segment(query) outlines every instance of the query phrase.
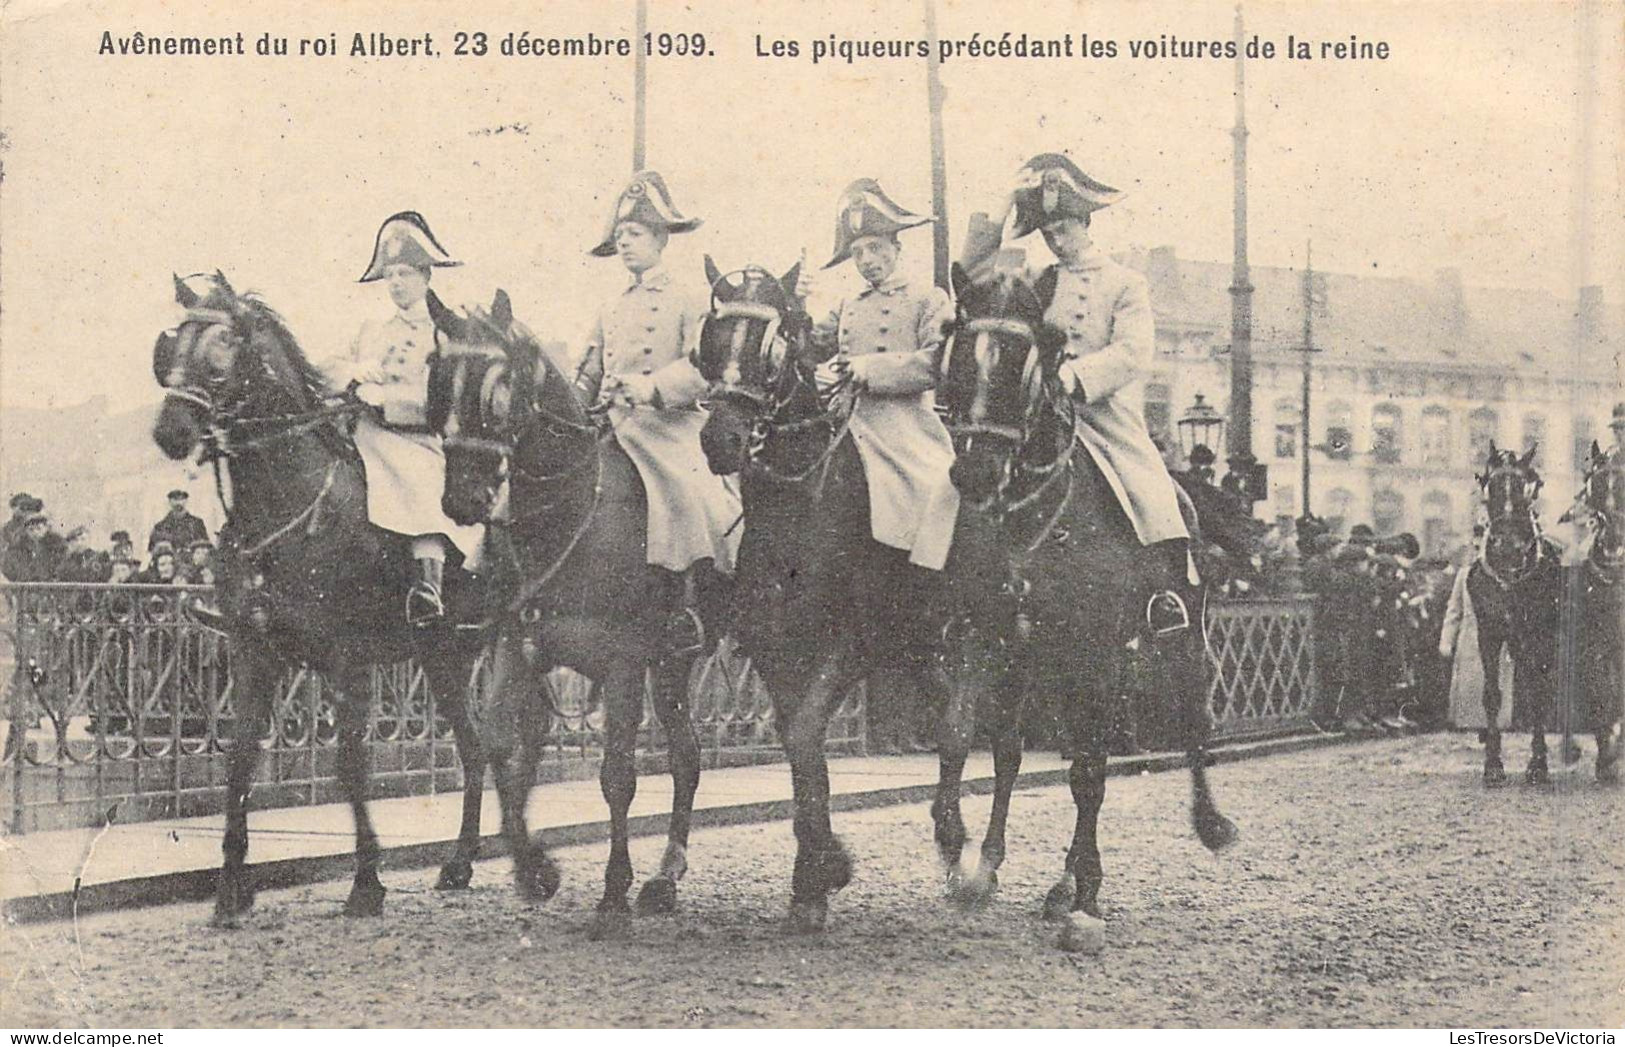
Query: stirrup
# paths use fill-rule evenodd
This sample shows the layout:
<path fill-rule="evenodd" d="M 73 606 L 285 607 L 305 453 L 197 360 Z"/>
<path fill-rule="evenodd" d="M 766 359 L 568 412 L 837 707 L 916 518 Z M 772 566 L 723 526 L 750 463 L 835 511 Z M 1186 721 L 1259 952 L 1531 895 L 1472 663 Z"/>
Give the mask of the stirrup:
<path fill-rule="evenodd" d="M 670 653 L 676 655 L 697 654 L 705 649 L 707 636 L 703 621 L 698 613 L 693 607 L 685 606 L 673 612 L 667 619 L 665 626 Z"/>
<path fill-rule="evenodd" d="M 1160 636 L 1189 629 L 1191 622 L 1188 608 L 1182 597 L 1172 590 L 1163 590 L 1153 594 L 1149 599 L 1145 611 L 1146 625 L 1153 636 Z"/>
<path fill-rule="evenodd" d="M 406 619 L 409 625 L 420 627 L 431 625 L 445 618 L 445 610 L 439 589 L 429 583 L 421 581 L 413 586 L 406 597 Z"/>

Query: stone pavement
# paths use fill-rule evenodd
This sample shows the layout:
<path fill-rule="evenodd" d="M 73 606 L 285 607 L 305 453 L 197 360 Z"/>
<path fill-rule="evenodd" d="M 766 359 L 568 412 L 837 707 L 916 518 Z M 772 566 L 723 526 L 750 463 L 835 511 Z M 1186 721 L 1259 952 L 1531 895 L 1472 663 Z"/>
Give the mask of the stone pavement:
<path fill-rule="evenodd" d="M 0 836 L 0 897 L 9 920 L 46 919 L 105 909 L 209 898 L 220 861 L 223 814 L 107 827 Z M 250 813 L 250 857 L 260 887 L 283 886 L 349 876 L 353 843 L 352 821 L 346 804 L 261 809 Z M 435 795 L 375 800 L 370 806 L 388 868 L 432 867 L 449 857 L 460 816 L 461 793 L 449 792 Z M 696 800 L 695 826 L 779 820 L 791 814 L 791 780 L 783 763 L 704 771 Z M 829 760 L 833 807 L 838 811 L 929 799 L 939 772 L 935 755 L 836 758 Z M 607 811 L 596 780 L 539 784 L 531 798 L 531 827 L 557 846 L 608 838 Z M 664 834 L 673 791 L 669 775 L 640 776 L 630 824 L 633 835 Z M 1227 761 L 1334 742 L 1336 735 L 1231 744 L 1214 751 L 1216 760 Z M 1020 788 L 1061 784 L 1068 767 L 1053 754 L 1034 751 L 1024 756 Z M 1181 754 L 1153 754 L 1112 758 L 1110 774 L 1130 774 L 1182 767 Z M 487 791 L 483 810 L 481 857 L 504 854 L 495 792 Z M 966 794 L 991 792 L 993 773 L 990 754 L 974 753 L 965 770 Z"/>

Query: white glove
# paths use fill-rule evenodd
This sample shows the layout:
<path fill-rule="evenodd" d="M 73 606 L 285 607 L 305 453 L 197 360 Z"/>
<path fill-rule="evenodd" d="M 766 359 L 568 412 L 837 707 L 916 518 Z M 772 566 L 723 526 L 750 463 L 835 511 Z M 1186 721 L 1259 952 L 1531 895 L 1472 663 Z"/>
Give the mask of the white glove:
<path fill-rule="evenodd" d="M 652 376 L 640 375 L 614 376 L 613 395 L 627 406 L 635 407 L 653 404 L 657 398 L 657 386 Z"/>
<path fill-rule="evenodd" d="M 383 408 L 386 397 L 384 385 L 376 380 L 366 379 L 358 379 L 359 383 L 355 391 L 355 395 L 361 402 L 374 407 Z"/>
<path fill-rule="evenodd" d="M 814 374 L 815 383 L 820 394 L 825 394 L 851 377 L 852 373 L 850 361 L 838 355 L 816 366 Z"/>

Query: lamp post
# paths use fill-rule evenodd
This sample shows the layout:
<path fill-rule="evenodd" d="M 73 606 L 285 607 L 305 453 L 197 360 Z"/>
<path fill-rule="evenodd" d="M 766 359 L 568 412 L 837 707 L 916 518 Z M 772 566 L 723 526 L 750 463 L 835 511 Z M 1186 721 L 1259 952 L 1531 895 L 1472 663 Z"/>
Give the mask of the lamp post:
<path fill-rule="evenodd" d="M 1199 483 L 1211 486 L 1215 481 L 1214 465 L 1217 459 L 1214 448 L 1222 437 L 1225 421 L 1216 409 L 1205 401 L 1203 394 L 1197 392 L 1193 405 L 1176 422 L 1181 448 L 1190 464 L 1186 476 Z"/>

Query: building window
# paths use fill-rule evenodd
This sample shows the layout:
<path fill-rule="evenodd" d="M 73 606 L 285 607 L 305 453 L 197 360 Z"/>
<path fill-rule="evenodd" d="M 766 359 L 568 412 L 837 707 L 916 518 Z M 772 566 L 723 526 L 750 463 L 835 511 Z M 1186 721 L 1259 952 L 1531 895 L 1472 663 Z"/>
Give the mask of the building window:
<path fill-rule="evenodd" d="M 1298 453 L 1297 440 L 1301 410 L 1299 404 L 1292 400 L 1284 398 L 1275 402 L 1275 458 L 1280 459 L 1295 459 Z"/>
<path fill-rule="evenodd" d="M 1526 453 L 1546 443 L 1546 419 L 1542 415 L 1529 414 L 1523 418 L 1522 452 Z"/>
<path fill-rule="evenodd" d="M 1403 441 L 1401 409 L 1396 405 L 1385 403 L 1375 406 L 1372 415 L 1372 454 L 1376 461 L 1386 464 L 1394 464 L 1401 461 Z"/>
<path fill-rule="evenodd" d="M 1335 401 L 1326 408 L 1327 423 L 1324 445 L 1322 449 L 1329 459 L 1345 461 L 1349 460 L 1352 454 L 1352 410 L 1347 402 Z"/>
<path fill-rule="evenodd" d="M 1447 493 L 1433 490 L 1423 499 L 1423 533 L 1421 543 L 1424 556 L 1434 558 L 1448 558 L 1453 537 L 1450 499 Z"/>
<path fill-rule="evenodd" d="M 1373 497 L 1372 508 L 1373 519 L 1372 527 L 1379 536 L 1391 535 L 1399 532 L 1404 526 L 1404 497 L 1399 492 L 1387 489 L 1376 492 Z"/>
<path fill-rule="evenodd" d="M 1144 385 L 1143 402 L 1143 416 L 1149 433 L 1164 445 L 1170 445 L 1171 423 L 1171 400 L 1170 387 L 1165 383 L 1148 383 Z"/>
<path fill-rule="evenodd" d="M 1469 464 L 1476 468 L 1480 467 L 1487 461 L 1491 444 L 1495 441 L 1498 429 L 1498 417 L 1494 409 L 1483 407 L 1471 412 L 1468 421 L 1468 446 L 1471 459 Z"/>
<path fill-rule="evenodd" d="M 1423 411 L 1421 418 L 1421 446 L 1424 466 L 1445 467 L 1450 463 L 1450 430 L 1451 418 L 1449 410 L 1440 406 L 1430 406 Z"/>
<path fill-rule="evenodd" d="M 1344 534 L 1350 525 L 1348 518 L 1354 502 L 1354 495 L 1348 489 L 1338 488 L 1331 491 L 1328 497 L 1327 510 L 1325 521 L 1332 534 Z"/>

